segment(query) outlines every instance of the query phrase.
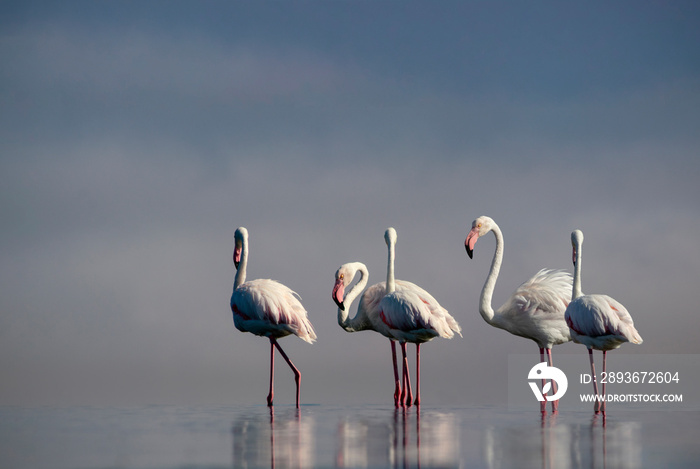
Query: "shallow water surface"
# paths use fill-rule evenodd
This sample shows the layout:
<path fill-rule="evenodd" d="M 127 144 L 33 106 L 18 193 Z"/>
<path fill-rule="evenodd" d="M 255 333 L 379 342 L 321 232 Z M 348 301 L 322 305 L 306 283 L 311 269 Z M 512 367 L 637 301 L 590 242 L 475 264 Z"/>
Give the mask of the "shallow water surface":
<path fill-rule="evenodd" d="M 700 462 L 700 412 L 609 412 L 606 418 L 583 412 L 563 412 L 542 417 L 538 411 L 517 412 L 496 408 L 421 407 L 399 410 L 386 406 L 356 406 L 342 407 L 307 405 L 298 410 L 290 406 L 277 406 L 273 410 L 260 406 L 205 407 L 158 406 L 135 408 L 34 408 L 0 407 L 0 468 L 168 468 L 191 467 L 464 467 L 489 468 L 690 467 Z"/>

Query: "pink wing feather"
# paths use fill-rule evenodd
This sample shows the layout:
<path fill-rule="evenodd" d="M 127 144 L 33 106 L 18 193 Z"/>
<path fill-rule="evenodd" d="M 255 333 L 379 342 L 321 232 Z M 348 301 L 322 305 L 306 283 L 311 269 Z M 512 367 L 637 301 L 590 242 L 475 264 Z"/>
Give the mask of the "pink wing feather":
<path fill-rule="evenodd" d="M 461 336 L 461 328 L 455 319 L 437 301 L 432 295 L 414 283 L 396 279 L 396 293 L 399 297 L 399 303 L 406 302 L 406 295 L 411 294 L 411 301 L 417 304 L 409 308 L 408 304 L 404 304 L 403 308 L 407 308 L 403 314 L 398 304 L 390 305 L 387 309 L 379 305 L 386 296 L 386 285 L 384 281 L 367 288 L 361 298 L 359 308 L 365 311 L 377 330 L 386 329 L 394 329 L 393 336 L 398 328 L 408 331 L 413 330 L 436 330 L 440 336 L 450 338 L 456 333 Z M 384 318 L 380 317 L 383 311 Z M 393 328 L 388 324 L 392 323 Z M 431 338 L 436 336 L 432 334 Z"/>
<path fill-rule="evenodd" d="M 572 301 L 566 311 L 566 321 L 571 329 L 578 337 L 579 341 L 583 341 L 580 336 L 584 336 L 591 339 L 601 339 L 606 336 L 614 340 L 636 344 L 642 344 L 642 338 L 634 327 L 634 322 L 628 311 L 620 302 L 606 295 L 583 295 Z"/>
<path fill-rule="evenodd" d="M 540 313 L 561 314 L 565 311 L 571 299 L 572 283 L 572 276 L 564 271 L 543 269 L 519 286 L 509 300 L 500 310 L 505 311 L 519 312 L 534 315 Z"/>
<path fill-rule="evenodd" d="M 297 294 L 281 283 L 267 279 L 257 279 L 246 282 L 238 287 L 232 294 L 231 303 L 235 326 L 241 331 L 269 337 L 283 337 L 291 333 L 312 344 L 317 337 Z"/>

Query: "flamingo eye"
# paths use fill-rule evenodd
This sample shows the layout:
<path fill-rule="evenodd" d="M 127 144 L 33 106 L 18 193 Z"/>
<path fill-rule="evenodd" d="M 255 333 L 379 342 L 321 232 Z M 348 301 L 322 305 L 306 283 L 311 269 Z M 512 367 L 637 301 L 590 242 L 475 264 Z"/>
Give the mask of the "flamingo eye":
<path fill-rule="evenodd" d="M 342 279 L 344 279 L 344 274 L 340 274 L 339 278 Z"/>

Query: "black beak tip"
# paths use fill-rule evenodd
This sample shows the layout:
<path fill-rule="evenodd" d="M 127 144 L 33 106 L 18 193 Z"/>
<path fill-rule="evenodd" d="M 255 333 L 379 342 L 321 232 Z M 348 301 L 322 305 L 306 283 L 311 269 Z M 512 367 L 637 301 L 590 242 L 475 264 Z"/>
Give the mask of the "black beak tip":
<path fill-rule="evenodd" d="M 470 249 L 469 246 L 465 245 L 465 248 L 470 259 L 473 259 L 473 250 Z"/>

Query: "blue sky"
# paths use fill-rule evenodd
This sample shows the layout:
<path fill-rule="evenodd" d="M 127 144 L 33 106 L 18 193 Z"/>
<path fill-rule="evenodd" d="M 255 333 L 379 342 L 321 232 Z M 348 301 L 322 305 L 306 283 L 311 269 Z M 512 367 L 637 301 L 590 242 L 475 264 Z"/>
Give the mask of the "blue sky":
<path fill-rule="evenodd" d="M 270 277 L 299 292 L 320 338 L 313 346 L 291 337 L 281 343 L 304 374 L 302 401 L 388 403 L 392 389 L 388 341 L 370 332 L 348 334 L 338 327 L 330 295 L 335 271 L 343 262 L 364 261 L 372 283 L 385 279 L 385 227 L 397 228 L 397 277 L 416 282 L 432 293 L 461 323 L 465 338 L 434 341 L 423 348 L 424 402 L 451 403 L 499 402 L 508 353 L 537 353 L 536 344 L 487 326 L 476 311 L 495 243 L 490 239 L 480 240 L 472 261 L 462 246 L 473 219 L 486 214 L 497 220 L 505 236 L 505 259 L 493 301 L 498 307 L 518 285 L 543 267 L 571 269 L 569 233 L 577 227 L 586 233 L 583 291 L 610 294 L 628 307 L 645 341 L 615 353 L 698 353 L 695 291 L 700 273 L 698 189 L 700 131 L 700 7 L 691 2 L 365 2 L 4 2 L 0 19 L 0 213 L 4 221 L 0 237 L 0 374 L 0 403 L 263 403 L 267 382 L 267 340 L 235 331 L 228 306 L 235 271 L 231 262 L 234 229 L 245 225 L 250 233 L 249 278 Z M 279 402 L 293 402 L 293 377 L 280 366 L 277 382 Z M 566 343 L 555 353 L 585 353 L 583 346 Z"/>

